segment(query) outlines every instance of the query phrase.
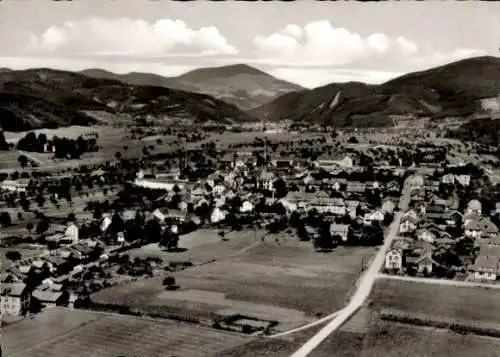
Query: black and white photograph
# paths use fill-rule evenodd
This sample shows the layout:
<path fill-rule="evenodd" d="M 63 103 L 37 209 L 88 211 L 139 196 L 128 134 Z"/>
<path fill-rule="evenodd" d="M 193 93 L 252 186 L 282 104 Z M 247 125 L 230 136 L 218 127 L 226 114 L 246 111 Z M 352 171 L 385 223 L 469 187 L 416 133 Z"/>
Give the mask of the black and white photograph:
<path fill-rule="evenodd" d="M 277 1 L 73 0 L 1 0 L 0 15 L 0 357 L 500 357 L 500 1 Z"/>

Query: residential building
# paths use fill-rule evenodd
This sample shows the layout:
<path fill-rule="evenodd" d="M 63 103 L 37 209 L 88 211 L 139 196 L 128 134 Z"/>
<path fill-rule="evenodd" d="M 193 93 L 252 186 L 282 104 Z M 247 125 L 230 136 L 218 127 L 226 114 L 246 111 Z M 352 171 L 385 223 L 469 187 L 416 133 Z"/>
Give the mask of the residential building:
<path fill-rule="evenodd" d="M 497 228 L 495 224 L 486 218 L 473 218 L 466 221 L 464 225 L 464 233 L 466 237 L 475 238 L 484 238 L 495 237 L 499 233 Z"/>
<path fill-rule="evenodd" d="M 473 215 L 481 216 L 482 212 L 482 207 L 481 203 L 477 200 L 472 200 L 467 204 L 466 214 Z"/>
<path fill-rule="evenodd" d="M 5 180 L 0 183 L 0 189 L 3 190 L 15 192 L 25 192 L 27 189 L 29 182 L 27 179 L 21 179 L 17 180 Z"/>
<path fill-rule="evenodd" d="M 422 241 L 430 243 L 434 243 L 436 239 L 436 234 L 427 229 L 421 229 L 417 234 L 417 238 Z"/>
<path fill-rule="evenodd" d="M 399 249 L 391 249 L 386 253 L 385 262 L 385 270 L 391 273 L 400 273 L 402 272 L 403 264 L 403 259 L 404 257 L 402 251 Z"/>
<path fill-rule="evenodd" d="M 67 227 L 64 234 L 65 235 L 65 239 L 70 241 L 72 245 L 78 243 L 79 237 L 79 230 L 77 226 L 73 223 L 70 223 Z"/>
<path fill-rule="evenodd" d="M 379 222 L 379 223 L 383 222 L 384 218 L 384 213 L 381 212 L 383 211 L 377 210 L 372 212 L 371 212 L 364 215 L 364 224 L 371 224 L 375 222 Z"/>
<path fill-rule="evenodd" d="M 456 181 L 462 185 L 463 186 L 468 187 L 470 184 L 471 179 L 470 175 L 456 175 L 455 177 Z"/>
<path fill-rule="evenodd" d="M 268 190 L 273 190 L 273 183 L 275 179 L 275 177 L 274 173 L 266 171 L 263 171 L 258 178 L 257 183 L 257 187 L 260 188 Z"/>
<path fill-rule="evenodd" d="M 22 283 L 0 283 L 0 316 L 19 316 L 24 315 L 28 311 L 30 303 L 30 295 L 26 284 Z"/>
<path fill-rule="evenodd" d="M 383 213 L 387 213 L 391 214 L 393 213 L 395 208 L 396 208 L 396 204 L 391 200 L 385 200 L 382 205 L 381 210 Z"/>
<path fill-rule="evenodd" d="M 346 242 L 348 239 L 349 229 L 349 225 L 332 223 L 330 226 L 330 235 L 333 237 L 338 237 L 342 240 L 340 241 Z"/>
<path fill-rule="evenodd" d="M 479 255 L 471 266 L 468 267 L 469 275 L 469 280 L 480 281 L 484 281 L 493 282 L 496 280 L 499 273 L 499 257 L 495 256 L 491 256 Z"/>

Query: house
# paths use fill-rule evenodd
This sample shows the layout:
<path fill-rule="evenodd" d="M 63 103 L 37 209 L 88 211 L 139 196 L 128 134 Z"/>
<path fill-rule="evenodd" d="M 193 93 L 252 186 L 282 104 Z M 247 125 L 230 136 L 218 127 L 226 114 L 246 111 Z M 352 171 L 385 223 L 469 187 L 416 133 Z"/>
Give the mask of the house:
<path fill-rule="evenodd" d="M 327 212 L 340 215 L 344 215 L 346 212 L 345 206 L 342 200 L 338 198 L 321 197 L 317 197 L 309 202 L 307 209 L 316 209 L 318 212 L 323 213 Z"/>
<path fill-rule="evenodd" d="M 250 212 L 254 210 L 254 206 L 253 203 L 247 200 L 245 201 L 244 201 L 239 209 L 239 211 L 243 213 Z"/>
<path fill-rule="evenodd" d="M 266 171 L 263 171 L 258 178 L 257 183 L 257 187 L 260 188 L 268 190 L 273 190 L 273 183 L 275 179 L 275 177 L 274 173 Z"/>
<path fill-rule="evenodd" d="M 33 291 L 32 296 L 35 299 L 40 303 L 45 306 L 59 306 L 66 305 L 69 300 L 69 293 L 63 290 L 58 289 L 54 289 L 53 287 L 48 284 L 44 284 L 39 287 Z"/>
<path fill-rule="evenodd" d="M 352 196 L 360 196 L 364 194 L 366 190 L 366 184 L 361 182 L 348 182 L 347 185 L 346 189 L 346 193 Z"/>
<path fill-rule="evenodd" d="M 424 188 L 426 192 L 432 192 L 434 193 L 439 191 L 440 185 L 440 181 L 428 180 L 425 183 Z"/>
<path fill-rule="evenodd" d="M 455 176 L 452 174 L 447 174 L 443 176 L 441 181 L 445 184 L 449 184 L 450 185 L 455 183 Z"/>
<path fill-rule="evenodd" d="M 381 210 L 383 213 L 387 213 L 391 214 L 395 211 L 394 210 L 396 207 L 395 203 L 391 200 L 385 200 L 382 205 Z"/>
<path fill-rule="evenodd" d="M 0 185 L 0 189 L 3 190 L 15 192 L 24 192 L 26 191 L 29 184 L 29 181 L 26 179 L 21 179 L 17 180 L 6 180 L 2 181 Z"/>
<path fill-rule="evenodd" d="M 432 257 L 432 250 L 428 249 L 424 249 L 424 252 L 416 256 L 412 255 L 405 256 L 405 263 L 407 267 L 411 266 L 415 266 L 417 268 L 417 272 L 426 275 L 432 273 L 434 266 L 439 265 Z"/>
<path fill-rule="evenodd" d="M 215 185 L 213 188 L 213 193 L 216 195 L 221 195 L 226 189 L 227 188 L 223 185 Z"/>
<path fill-rule="evenodd" d="M 399 249 L 391 249 L 386 253 L 385 262 L 385 270 L 392 273 L 400 273 L 402 272 L 403 264 L 403 257 L 404 259 L 403 252 Z"/>
<path fill-rule="evenodd" d="M 475 238 L 482 238 L 495 237 L 498 233 L 498 229 L 494 223 L 490 220 L 486 218 L 481 219 L 479 218 L 473 218 L 465 221 L 464 228 L 465 232 L 464 233 L 466 237 Z"/>
<path fill-rule="evenodd" d="M 455 180 L 463 186 L 467 187 L 470 185 L 471 177 L 470 175 L 455 175 Z"/>
<path fill-rule="evenodd" d="M 31 299 L 28 289 L 26 284 L 22 283 L 1 283 L 0 288 L 0 316 L 19 316 L 23 315 L 28 311 Z"/>
<path fill-rule="evenodd" d="M 364 217 L 364 224 L 371 224 L 375 222 L 383 222 L 384 218 L 384 213 L 382 213 L 382 211 L 377 210 L 370 213 L 365 214 Z"/>
<path fill-rule="evenodd" d="M 198 200 L 204 197 L 205 195 L 205 191 L 201 188 L 199 187 L 191 191 L 191 199 L 194 200 Z"/>
<path fill-rule="evenodd" d="M 78 243 L 79 237 L 79 230 L 77 226 L 76 228 L 76 225 L 72 223 L 70 223 L 67 227 L 64 234 L 65 235 L 65 239 L 70 241 L 72 245 Z"/>
<path fill-rule="evenodd" d="M 212 223 L 216 223 L 220 222 L 224 220 L 226 216 L 226 213 L 219 208 L 217 207 L 215 208 L 214 208 L 210 216 L 210 222 Z"/>
<path fill-rule="evenodd" d="M 418 220 L 415 220 L 410 217 L 409 217 L 403 221 L 401 221 L 399 229 L 399 232 L 400 234 L 411 233 L 415 232 L 417 228 Z"/>
<path fill-rule="evenodd" d="M 469 280 L 480 281 L 485 281 L 494 282 L 497 278 L 499 271 L 499 256 L 492 256 L 478 255 L 473 264 L 468 267 L 469 275 Z"/>
<path fill-rule="evenodd" d="M 346 210 L 352 220 L 353 219 L 357 216 L 358 210 L 358 208 L 360 204 L 360 202 L 356 200 L 345 200 Z"/>
<path fill-rule="evenodd" d="M 430 243 L 434 243 L 436 239 L 436 234 L 427 229 L 421 229 L 417 234 L 417 238 L 422 241 Z"/>
<path fill-rule="evenodd" d="M 472 200 L 467 204 L 466 214 L 481 216 L 482 211 L 482 207 L 481 203 L 477 200 Z"/>
<path fill-rule="evenodd" d="M 330 226 L 330 235 L 333 237 L 339 237 L 341 241 L 345 242 L 348 240 L 349 226 L 350 225 L 332 223 Z"/>

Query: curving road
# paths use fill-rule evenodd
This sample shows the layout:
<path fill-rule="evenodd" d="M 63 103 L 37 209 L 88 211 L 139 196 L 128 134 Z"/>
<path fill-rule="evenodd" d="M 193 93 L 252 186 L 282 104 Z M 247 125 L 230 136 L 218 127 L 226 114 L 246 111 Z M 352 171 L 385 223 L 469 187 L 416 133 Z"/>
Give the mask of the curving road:
<path fill-rule="evenodd" d="M 399 229 L 400 222 L 402 215 L 401 211 L 396 213 L 392 223 L 387 231 L 384 243 L 361 279 L 357 290 L 346 307 L 339 312 L 332 320 L 315 335 L 297 350 L 291 357 L 302 357 L 306 356 L 310 353 L 323 341 L 331 334 L 344 324 L 364 303 L 371 293 L 374 284 L 385 261 L 385 255 L 387 251 L 391 246 L 393 241 L 396 237 Z M 410 197 L 409 187 L 407 181 L 404 186 L 399 204 L 400 209 L 403 211 L 407 210 Z"/>

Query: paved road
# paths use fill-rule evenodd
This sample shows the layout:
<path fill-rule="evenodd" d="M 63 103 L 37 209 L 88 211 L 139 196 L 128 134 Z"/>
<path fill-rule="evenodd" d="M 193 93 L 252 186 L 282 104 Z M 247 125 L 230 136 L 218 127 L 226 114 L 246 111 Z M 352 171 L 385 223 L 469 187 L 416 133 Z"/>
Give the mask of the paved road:
<path fill-rule="evenodd" d="M 380 272 L 376 278 L 387 279 L 405 281 L 428 284 L 443 285 L 461 287 L 479 288 L 494 289 L 500 289 L 500 284 L 492 284 L 476 282 L 457 281 L 445 279 L 429 278 L 424 278 L 404 276 L 392 275 L 381 273 Z"/>
<path fill-rule="evenodd" d="M 399 229 L 400 221 L 402 216 L 402 212 L 397 212 L 389 228 L 383 245 L 373 260 L 371 265 L 365 272 L 359 283 L 357 290 L 346 307 L 324 327 L 315 335 L 297 350 L 291 357 L 302 357 L 306 356 L 316 348 L 319 344 L 340 327 L 360 308 L 371 293 L 374 284 L 385 261 L 385 256 L 386 252 L 391 246 L 393 241 L 396 237 Z M 409 196 L 409 187 L 405 182 L 399 206 L 403 212 L 408 208 Z"/>

